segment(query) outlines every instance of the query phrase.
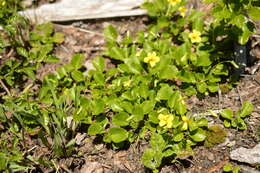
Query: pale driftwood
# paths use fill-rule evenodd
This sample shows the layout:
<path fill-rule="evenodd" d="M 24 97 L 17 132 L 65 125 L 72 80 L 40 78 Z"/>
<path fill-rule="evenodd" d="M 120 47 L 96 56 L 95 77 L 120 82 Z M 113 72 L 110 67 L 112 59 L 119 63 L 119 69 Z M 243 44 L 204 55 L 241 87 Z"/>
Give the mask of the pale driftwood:
<path fill-rule="evenodd" d="M 36 9 L 29 9 L 24 11 L 18 12 L 23 16 L 29 19 L 34 23 L 44 23 L 50 21 L 65 21 L 80 20 L 87 19 L 108 18 L 113 17 L 134 16 L 147 14 L 145 10 L 138 7 L 145 1 L 143 0 L 63 0 L 60 2 L 49 4 L 43 5 Z"/>

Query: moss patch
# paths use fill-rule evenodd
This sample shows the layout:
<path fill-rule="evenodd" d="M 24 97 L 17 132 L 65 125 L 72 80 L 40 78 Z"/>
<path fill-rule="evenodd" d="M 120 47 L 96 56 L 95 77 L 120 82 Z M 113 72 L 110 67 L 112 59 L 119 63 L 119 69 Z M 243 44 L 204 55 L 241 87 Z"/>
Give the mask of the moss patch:
<path fill-rule="evenodd" d="M 207 132 L 207 136 L 205 141 L 204 144 L 207 147 L 212 147 L 219 144 L 224 142 L 226 138 L 227 134 L 226 130 L 220 125 L 216 124 L 218 125 L 214 125 L 210 126 Z"/>

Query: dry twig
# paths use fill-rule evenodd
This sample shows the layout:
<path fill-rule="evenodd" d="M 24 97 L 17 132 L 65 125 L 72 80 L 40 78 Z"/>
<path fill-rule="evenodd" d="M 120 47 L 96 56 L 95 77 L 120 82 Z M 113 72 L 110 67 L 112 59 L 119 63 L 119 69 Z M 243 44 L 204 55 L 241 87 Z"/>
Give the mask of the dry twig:
<path fill-rule="evenodd" d="M 11 96 L 11 94 L 9 90 L 1 79 L 0 80 L 0 84 L 1 84 L 3 88 L 6 92 L 8 95 L 9 96 Z"/>

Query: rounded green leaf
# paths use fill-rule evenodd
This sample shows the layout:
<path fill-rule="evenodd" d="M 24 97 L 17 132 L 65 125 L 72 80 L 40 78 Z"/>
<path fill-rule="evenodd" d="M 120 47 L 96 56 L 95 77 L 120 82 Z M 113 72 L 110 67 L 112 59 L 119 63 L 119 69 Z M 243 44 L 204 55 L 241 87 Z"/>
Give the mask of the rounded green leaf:
<path fill-rule="evenodd" d="M 227 129 L 228 128 L 232 125 L 231 124 L 229 121 L 225 120 L 224 121 L 224 125 Z"/>
<path fill-rule="evenodd" d="M 128 137 L 128 133 L 125 129 L 121 128 L 110 128 L 108 132 L 108 134 L 110 137 L 112 141 L 112 142 L 117 143 L 119 143 L 125 141 Z"/>
<path fill-rule="evenodd" d="M 176 134 L 173 138 L 174 141 L 176 142 L 180 142 L 184 137 L 183 133 L 180 133 Z"/>
<path fill-rule="evenodd" d="M 208 125 L 208 120 L 206 118 L 202 118 L 197 121 L 196 122 L 198 127 L 203 127 L 203 126 L 207 127 Z"/>
<path fill-rule="evenodd" d="M 104 131 L 104 127 L 103 129 L 102 123 L 98 123 L 96 122 L 92 124 L 91 124 L 88 129 L 88 134 L 91 135 L 102 134 Z"/>
<path fill-rule="evenodd" d="M 220 114 L 223 118 L 230 120 L 232 120 L 233 115 L 233 111 L 230 109 L 225 109 L 221 111 Z"/>
<path fill-rule="evenodd" d="M 192 139 L 193 140 L 196 142 L 200 142 L 205 140 L 206 136 L 206 131 L 202 130 L 204 129 L 199 128 L 195 130 L 196 131 L 191 132 L 190 136 Z"/>
<path fill-rule="evenodd" d="M 248 15 L 254 20 L 260 20 L 260 7 L 253 7 L 248 10 Z"/>
<path fill-rule="evenodd" d="M 74 80 L 78 82 L 84 81 L 85 77 L 83 73 L 77 70 L 76 70 L 72 72 L 71 75 Z"/>
<path fill-rule="evenodd" d="M 158 100 L 167 100 L 169 99 L 173 92 L 172 88 L 170 86 L 166 84 L 162 85 L 162 86 L 158 92 L 156 98 Z"/>
<path fill-rule="evenodd" d="M 223 170 L 224 172 L 228 172 L 232 171 L 233 167 L 232 164 L 228 163 L 224 165 Z"/>
<path fill-rule="evenodd" d="M 239 116 L 241 117 L 245 117 L 249 115 L 253 111 L 254 107 L 249 101 L 245 101 L 243 104 L 242 108 L 239 112 Z"/>
<path fill-rule="evenodd" d="M 121 112 L 116 114 L 112 117 L 112 123 L 119 126 L 126 126 L 130 123 L 127 121 L 127 118 L 130 116 L 125 112 Z"/>

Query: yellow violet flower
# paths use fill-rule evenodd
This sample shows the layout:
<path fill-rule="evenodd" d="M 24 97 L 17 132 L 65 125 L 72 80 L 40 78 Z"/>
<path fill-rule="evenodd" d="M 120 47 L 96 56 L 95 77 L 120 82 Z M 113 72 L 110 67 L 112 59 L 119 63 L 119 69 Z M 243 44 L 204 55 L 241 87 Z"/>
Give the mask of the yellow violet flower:
<path fill-rule="evenodd" d="M 192 43 L 201 42 L 202 40 L 201 36 L 201 32 L 196 30 L 193 30 L 193 32 L 189 34 L 189 37 Z"/>
<path fill-rule="evenodd" d="M 188 123 L 192 121 L 186 118 L 188 117 L 185 116 L 183 116 L 181 117 L 183 122 L 184 122 L 182 126 L 181 130 L 187 130 L 188 128 Z"/>
<path fill-rule="evenodd" d="M 164 127 L 162 126 L 166 126 L 166 128 L 172 128 L 173 124 L 173 122 L 172 122 L 174 117 L 173 116 L 172 114 L 166 114 L 168 115 L 160 114 L 159 113 L 158 119 L 160 120 L 159 125 L 159 126 Z"/>
<path fill-rule="evenodd" d="M 169 3 L 174 6 L 182 1 L 180 0 L 168 0 Z"/>
<path fill-rule="evenodd" d="M 125 87 L 129 87 L 131 84 L 131 80 L 123 82 L 123 86 Z"/>
<path fill-rule="evenodd" d="M 160 57 L 157 56 L 155 52 L 151 52 L 153 53 L 148 53 L 148 56 L 144 58 L 144 62 L 147 63 L 148 63 L 152 66 L 150 67 L 154 67 L 156 63 L 158 63 L 160 61 Z"/>
<path fill-rule="evenodd" d="M 4 0 L 1 5 L 4 6 L 5 6 L 6 2 Z"/>
<path fill-rule="evenodd" d="M 179 9 L 178 9 L 180 13 L 181 16 L 184 17 L 186 16 L 186 11 L 188 10 L 184 7 L 179 7 Z"/>

